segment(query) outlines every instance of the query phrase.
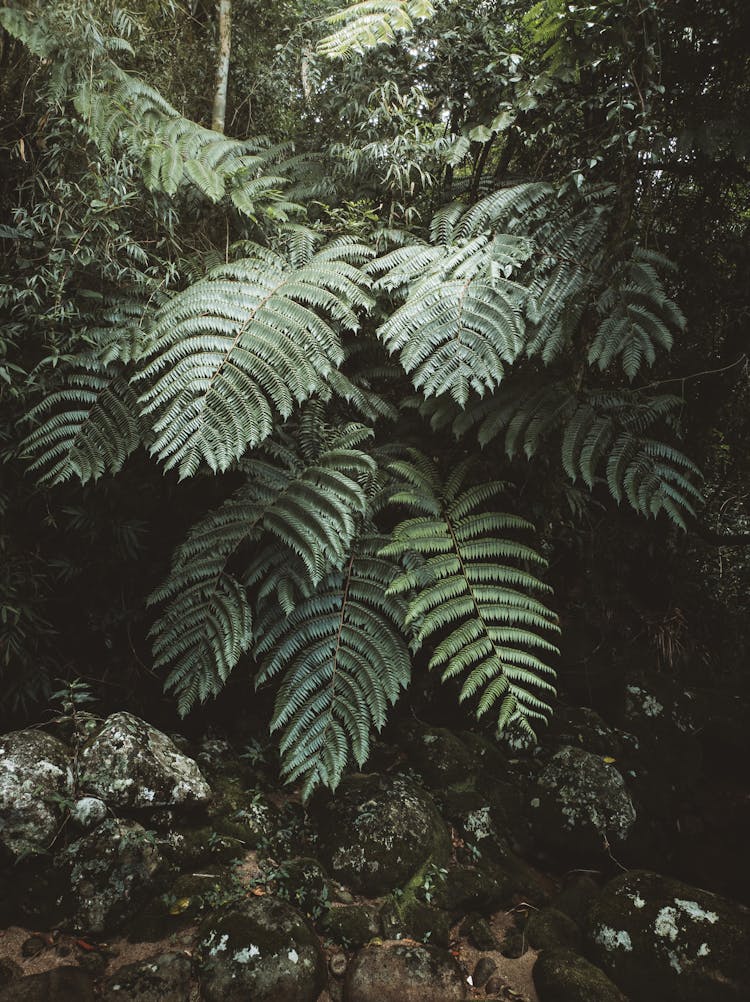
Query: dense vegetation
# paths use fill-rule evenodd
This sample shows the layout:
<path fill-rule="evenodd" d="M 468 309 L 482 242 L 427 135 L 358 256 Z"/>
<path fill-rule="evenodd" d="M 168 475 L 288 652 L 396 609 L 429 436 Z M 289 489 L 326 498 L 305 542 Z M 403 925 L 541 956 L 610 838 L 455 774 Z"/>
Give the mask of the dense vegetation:
<path fill-rule="evenodd" d="M 405 686 L 432 668 L 483 721 L 532 729 L 551 712 L 557 668 L 563 686 L 606 686 L 610 676 L 580 668 L 595 658 L 612 665 L 645 649 L 668 670 L 735 683 L 743 648 L 747 445 L 748 127 L 747 16 L 742 3 L 640 0 L 605 3 L 368 1 L 341 12 L 334 3 L 235 1 L 224 134 L 208 128 L 218 33 L 212 4 L 143 3 L 130 12 L 103 0 L 54 1 L 2 7 L 2 305 L 8 318 L 0 342 L 3 431 L 2 709 L 14 720 L 46 699 L 54 678 L 88 677 L 102 700 L 121 706 L 165 683 L 183 713 L 231 684 L 235 700 L 251 701 L 248 679 L 275 694 L 272 716 L 288 778 L 335 786 L 348 763 L 366 761 L 370 739 Z"/>

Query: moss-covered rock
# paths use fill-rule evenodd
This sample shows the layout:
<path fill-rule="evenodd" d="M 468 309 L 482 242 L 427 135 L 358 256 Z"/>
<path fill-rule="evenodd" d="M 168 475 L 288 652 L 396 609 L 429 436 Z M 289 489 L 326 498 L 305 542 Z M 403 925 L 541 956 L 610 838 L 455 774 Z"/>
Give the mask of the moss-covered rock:
<path fill-rule="evenodd" d="M 476 757 L 455 733 L 445 728 L 418 726 L 411 730 L 402 740 L 408 756 L 409 766 L 421 774 L 426 786 L 438 792 L 455 783 L 466 783 L 478 767 Z"/>
<path fill-rule="evenodd" d="M 462 1002 L 467 997 L 464 978 L 453 957 L 446 951 L 434 947 L 394 944 L 368 946 L 359 952 L 348 967 L 344 987 L 344 1002 L 445 1002 Z"/>
<path fill-rule="evenodd" d="M 72 798 L 73 790 L 73 777 L 70 753 L 64 744 L 52 736 L 37 730 L 21 730 L 0 736 L 0 856 L 13 861 L 26 856 L 46 851 L 60 829 L 64 811 L 61 801 Z"/>
<path fill-rule="evenodd" d="M 363 946 L 382 933 L 379 908 L 368 904 L 350 904 L 331 907 L 321 919 L 321 926 L 327 938 L 337 944 L 347 948 Z"/>
<path fill-rule="evenodd" d="M 637 751 L 638 743 L 635 737 L 606 723 L 596 711 L 587 707 L 564 707 L 555 712 L 545 736 L 545 745 L 578 747 L 599 756 L 620 759 L 623 755 L 630 756 Z"/>
<path fill-rule="evenodd" d="M 567 949 L 548 949 L 538 958 L 533 969 L 533 979 L 541 1002 L 628 1002 L 626 997 L 601 970 L 582 957 Z"/>
<path fill-rule="evenodd" d="M 538 950 L 550 950 L 556 948 L 568 948 L 577 952 L 581 949 L 582 939 L 581 931 L 573 920 L 563 912 L 551 907 L 548 907 L 532 912 L 525 928 L 525 934 L 530 946 Z"/>
<path fill-rule="evenodd" d="M 466 936 L 474 947 L 484 953 L 498 949 L 498 943 L 487 920 L 477 913 L 473 913 L 465 918 L 460 929 L 461 935 Z"/>
<path fill-rule="evenodd" d="M 116 971 L 106 982 L 103 988 L 101 998 L 102 1002 L 189 1002 L 191 994 L 192 965 L 189 957 L 184 954 L 172 952 L 155 956 L 143 961 L 125 965 Z"/>
<path fill-rule="evenodd" d="M 439 865 L 447 862 L 450 851 L 450 841 L 447 830 L 430 796 L 416 784 L 401 776 L 355 775 L 344 778 L 334 797 L 320 793 L 311 803 L 310 814 L 319 834 L 321 857 L 337 880 L 364 894 L 377 896 L 404 885 L 429 861 Z"/>
<path fill-rule="evenodd" d="M 76 931 L 96 935 L 113 932 L 138 911 L 154 887 L 162 860 L 152 835 L 136 822 L 130 821 L 107 820 L 91 833 L 74 842 L 59 854 L 55 863 L 64 871 L 68 873 L 72 898 L 72 925 Z"/>
<path fill-rule="evenodd" d="M 251 897 L 209 916 L 200 927 L 198 949 L 201 988 L 205 1002 L 285 1002 L 315 1002 L 325 982 L 326 970 L 325 958 L 316 935 L 308 920 L 289 905 L 270 897 Z"/>
<path fill-rule="evenodd" d="M 564 883 L 550 903 L 553 907 L 569 916 L 580 928 L 584 927 L 586 919 L 593 904 L 600 892 L 600 886 L 587 874 L 574 873 Z"/>
<path fill-rule="evenodd" d="M 242 782 L 233 776 L 221 776 L 215 780 L 213 787 L 213 798 L 208 810 L 209 822 L 216 831 L 242 841 L 247 848 L 253 849 L 270 842 L 279 826 L 279 810 L 260 790 L 246 788 Z"/>
<path fill-rule="evenodd" d="M 383 903 L 380 914 L 384 938 L 390 939 L 411 939 L 445 948 L 449 947 L 451 922 L 449 913 L 420 900 L 412 893 L 390 895 Z"/>
<path fill-rule="evenodd" d="M 499 871 L 491 872 L 486 869 L 473 866 L 449 866 L 443 880 L 436 885 L 432 903 L 445 910 L 452 916 L 457 917 L 471 911 L 487 914 L 512 904 L 515 888 L 515 884 L 511 877 Z"/>
<path fill-rule="evenodd" d="M 167 736 L 131 713 L 120 712 L 109 716 L 96 735 L 84 748 L 81 755 L 82 788 L 112 805 L 123 808 L 152 808 L 161 806 L 203 804 L 209 800 L 211 792 L 195 761 L 182 754 Z"/>
<path fill-rule="evenodd" d="M 129 938 L 135 941 L 154 941 L 164 938 L 245 894 L 246 890 L 235 878 L 231 872 L 219 867 L 211 867 L 205 872 L 183 874 L 177 877 L 165 892 L 154 897 L 133 919 L 126 929 Z"/>
<path fill-rule="evenodd" d="M 247 847 L 241 839 L 220 832 L 207 824 L 195 827 L 174 828 L 156 836 L 156 844 L 164 858 L 176 869 L 189 869 L 206 864 L 229 863 L 243 855 Z"/>
<path fill-rule="evenodd" d="M 273 879 L 276 886 L 276 894 L 286 900 L 309 916 L 315 918 L 319 917 L 328 909 L 332 896 L 330 883 L 324 870 L 318 861 L 310 857 L 297 857 L 282 862 L 273 874 Z"/>
<path fill-rule="evenodd" d="M 539 776 L 535 793 L 530 800 L 535 833 L 540 843 L 578 859 L 604 851 L 605 838 L 612 847 L 626 842 L 636 820 L 636 810 L 620 772 L 602 758 L 582 749 L 565 746 L 555 753 Z"/>
<path fill-rule="evenodd" d="M 0 988 L 0 1002 L 94 1002 L 93 984 L 90 977 L 78 967 L 69 966 L 29 976 L 11 982 L 4 988 Z"/>
<path fill-rule="evenodd" d="M 669 878 L 645 871 L 629 871 L 608 883 L 590 912 L 587 937 L 595 960 L 623 990 L 641 1002 L 660 1002 L 667 997 L 689 1002 L 733 1002 L 750 997 L 750 910 L 729 900 Z"/>

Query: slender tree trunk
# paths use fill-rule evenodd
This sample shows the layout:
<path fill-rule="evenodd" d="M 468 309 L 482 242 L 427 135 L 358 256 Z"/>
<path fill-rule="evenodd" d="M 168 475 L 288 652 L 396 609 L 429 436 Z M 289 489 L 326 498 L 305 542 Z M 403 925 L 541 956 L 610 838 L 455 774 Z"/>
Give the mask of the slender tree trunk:
<path fill-rule="evenodd" d="M 225 126 L 226 104 L 231 46 L 231 0 L 217 0 L 219 44 L 219 54 L 217 66 L 212 118 L 212 129 L 223 133 Z"/>

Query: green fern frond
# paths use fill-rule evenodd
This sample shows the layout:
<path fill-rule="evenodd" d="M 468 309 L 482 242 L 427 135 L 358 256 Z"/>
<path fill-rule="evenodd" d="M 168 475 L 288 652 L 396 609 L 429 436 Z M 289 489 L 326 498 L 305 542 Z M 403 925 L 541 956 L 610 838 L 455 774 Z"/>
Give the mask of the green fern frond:
<path fill-rule="evenodd" d="M 611 282 L 599 299 L 597 306 L 599 314 L 603 317 L 588 352 L 589 365 L 596 364 L 600 370 L 606 370 L 619 355 L 625 373 L 631 382 L 644 364 L 653 365 L 658 350 L 670 351 L 673 341 L 672 328 L 682 330 L 686 322 L 676 305 L 667 295 L 656 267 L 668 270 L 669 266 L 663 257 L 636 247 L 630 259 L 618 268 Z"/>
<path fill-rule="evenodd" d="M 697 467 L 677 449 L 664 442 L 645 436 L 644 432 L 659 421 L 669 418 L 681 405 L 680 399 L 669 395 L 661 395 L 650 398 L 626 392 L 591 393 L 577 408 L 565 429 L 562 442 L 562 460 L 564 469 L 573 482 L 580 476 L 589 488 L 594 488 L 599 468 L 605 463 L 605 477 L 611 495 L 619 503 L 625 498 L 638 513 L 653 518 L 663 511 L 675 524 L 684 529 L 687 517 L 695 514 L 695 506 L 701 499 L 700 483 L 701 475 Z"/>
<path fill-rule="evenodd" d="M 180 711 L 186 714 L 194 702 L 218 694 L 229 673 L 252 642 L 252 618 L 246 589 L 259 586 L 261 600 L 274 589 L 286 596 L 291 609 L 299 595 L 309 594 L 324 576 L 344 564 L 367 509 L 367 487 L 373 474 L 374 460 L 355 446 L 370 434 L 369 429 L 352 426 L 320 442 L 314 455 L 302 456 L 297 443 L 282 434 L 264 444 L 259 454 L 243 461 L 240 468 L 247 482 L 229 499 L 197 523 L 175 553 L 168 579 L 151 595 L 151 603 L 166 603 L 166 608 L 153 628 L 155 667 L 170 669 L 166 685 L 178 694 Z M 268 560 L 269 547 L 278 557 Z"/>
<path fill-rule="evenodd" d="M 326 20 L 331 26 L 341 25 L 334 32 L 321 40 L 318 44 L 319 53 L 330 58 L 350 57 L 382 44 L 394 42 L 397 31 L 412 31 L 414 19 L 428 19 L 434 16 L 435 9 L 431 0 L 361 0 L 330 15 Z"/>
<path fill-rule="evenodd" d="M 288 782 L 302 781 L 304 799 L 320 784 L 335 789 L 351 756 L 360 768 L 369 756 L 371 732 L 383 728 L 389 704 L 393 704 L 410 679 L 410 658 L 400 631 L 406 607 L 401 599 L 388 594 L 388 587 L 398 572 L 397 566 L 376 554 L 385 539 L 369 536 L 360 542 L 343 570 L 328 576 L 311 596 L 301 601 L 288 617 L 281 619 L 273 607 L 259 627 L 260 639 L 254 651 L 262 666 L 256 683 L 260 686 L 281 673 L 282 679 L 276 700 L 272 729 L 281 731 L 280 743 L 283 772 Z"/>
<path fill-rule="evenodd" d="M 23 453 L 36 456 L 28 469 L 38 476 L 40 482 L 54 484 L 76 477 L 83 483 L 120 470 L 128 457 L 142 441 L 137 398 L 119 366 L 112 366 L 106 369 L 77 368 L 65 373 L 65 387 L 49 393 L 28 415 L 31 421 L 42 421 L 22 443 Z"/>
<path fill-rule="evenodd" d="M 270 251 L 217 268 L 171 301 L 157 318 L 148 360 L 140 378 L 150 384 L 142 396 L 144 413 L 153 416 L 155 439 L 152 450 L 169 468 L 177 466 L 182 476 L 192 475 L 203 460 L 214 470 L 222 470 L 241 457 L 248 445 L 257 445 L 272 432 L 277 415 L 288 418 L 294 407 L 316 392 L 344 358 L 338 329 L 356 330 L 359 322 L 355 311 L 370 306 L 364 274 L 358 266 L 365 251 L 353 241 L 340 240 L 317 252 L 306 264 L 293 268 L 286 259 Z"/>
<path fill-rule="evenodd" d="M 409 559 L 410 567 L 390 585 L 389 594 L 415 593 L 409 604 L 406 623 L 412 626 L 415 648 L 434 641 L 430 667 L 441 670 L 443 680 L 461 678 L 460 700 L 477 698 L 477 716 L 496 711 L 499 730 L 512 719 L 544 720 L 549 709 L 543 694 L 555 691 L 549 679 L 554 674 L 543 659 L 557 649 L 544 635 L 558 630 L 555 615 L 533 594 L 551 590 L 526 568 L 546 566 L 544 559 L 532 548 L 507 535 L 532 529 L 529 522 L 510 513 L 484 509 L 487 503 L 503 491 L 505 485 L 495 482 L 466 487 L 469 463 L 460 464 L 442 485 L 433 462 L 411 450 L 407 459 L 392 463 L 391 471 L 398 486 L 391 495 L 391 503 L 407 506 L 419 514 L 396 525 L 390 541 L 380 551 L 382 556 Z"/>

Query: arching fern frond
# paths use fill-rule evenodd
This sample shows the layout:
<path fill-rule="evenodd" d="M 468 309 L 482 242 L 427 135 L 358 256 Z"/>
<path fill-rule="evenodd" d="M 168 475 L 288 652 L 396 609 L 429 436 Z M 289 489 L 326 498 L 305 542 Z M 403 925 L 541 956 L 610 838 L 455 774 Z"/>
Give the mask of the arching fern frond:
<path fill-rule="evenodd" d="M 137 396 L 124 375 L 120 366 L 113 365 L 105 368 L 75 368 L 65 373 L 65 387 L 49 393 L 28 415 L 30 420 L 42 422 L 27 436 L 22 445 L 22 451 L 35 457 L 29 468 L 44 483 L 57 484 L 76 476 L 83 483 L 97 479 L 106 473 L 117 473 L 127 458 L 142 441 Z"/>
<path fill-rule="evenodd" d="M 318 43 L 319 53 L 330 58 L 349 57 L 381 44 L 394 42 L 397 31 L 412 31 L 414 19 L 428 19 L 434 15 L 434 6 L 431 0 L 361 0 L 329 15 L 326 21 L 337 29 Z"/>
<path fill-rule="evenodd" d="M 661 420 L 669 420 L 681 405 L 681 399 L 664 394 L 650 398 L 625 391 L 618 393 L 607 392 L 589 394 L 578 406 L 565 429 L 562 441 L 562 460 L 564 469 L 574 482 L 579 476 L 590 489 L 603 474 L 613 499 L 619 503 L 625 498 L 641 515 L 654 517 L 663 511 L 678 527 L 686 528 L 686 517 L 695 514 L 695 504 L 701 501 L 700 471 L 684 454 L 669 444 L 645 435 L 646 430 Z"/>
<path fill-rule="evenodd" d="M 120 471 L 128 457 L 147 436 L 147 429 L 141 417 L 137 394 L 131 384 L 133 365 L 140 356 L 150 320 L 151 300 L 158 301 L 157 292 L 147 289 L 151 297 L 120 298 L 108 304 L 100 319 L 102 326 L 83 328 L 78 338 L 92 345 L 59 364 L 54 381 L 42 400 L 28 413 L 27 418 L 35 426 L 21 445 L 22 450 L 32 461 L 29 468 L 43 483 L 56 484 L 74 477 L 84 483 Z"/>
<path fill-rule="evenodd" d="M 373 472 L 373 459 L 352 445 L 352 431 L 344 430 L 338 442 L 333 436 L 315 456 L 305 458 L 290 438 L 281 435 L 240 467 L 247 481 L 232 497 L 197 523 L 176 551 L 168 579 L 151 595 L 151 603 L 166 603 L 166 608 L 153 628 L 155 667 L 170 669 L 166 685 L 178 695 L 180 712 L 186 713 L 195 702 L 217 694 L 252 639 L 252 618 L 247 588 L 263 582 L 264 573 L 273 569 L 257 559 L 270 544 L 280 558 L 274 566 L 286 569 L 288 577 L 294 577 L 299 593 L 309 592 L 333 568 L 340 568 L 347 558 L 359 524 L 367 509 L 366 485 Z"/>
<path fill-rule="evenodd" d="M 383 728 L 389 704 L 393 704 L 410 679 L 410 658 L 400 631 L 405 611 L 403 600 L 387 592 L 399 568 L 376 552 L 385 541 L 384 537 L 367 537 L 359 542 L 343 570 L 328 576 L 314 592 L 281 621 L 277 609 L 271 608 L 259 627 L 260 638 L 254 653 L 262 662 L 257 684 L 261 685 L 277 675 L 282 674 L 271 729 L 281 731 L 280 743 L 283 773 L 289 782 L 302 780 L 305 799 L 319 783 L 335 790 L 351 756 L 360 768 L 369 756 L 371 732 Z"/>
<path fill-rule="evenodd" d="M 515 514 L 487 509 L 487 504 L 502 492 L 505 486 L 497 481 L 466 487 L 468 463 L 461 463 L 442 485 L 433 462 L 411 450 L 407 459 L 391 463 L 391 471 L 400 485 L 392 494 L 390 502 L 409 507 L 416 516 L 398 524 L 380 555 L 409 559 L 410 567 L 388 588 L 391 595 L 415 592 L 405 621 L 414 629 L 414 646 L 435 642 L 429 666 L 441 670 L 444 680 L 461 678 L 460 700 L 477 699 L 477 717 L 495 711 L 499 731 L 512 719 L 531 732 L 533 720 L 545 719 L 549 709 L 543 694 L 555 691 L 549 680 L 554 673 L 542 659 L 557 650 L 545 635 L 558 631 L 556 616 L 534 595 L 551 590 L 527 568 L 542 568 L 546 562 L 535 550 L 515 538 L 518 533 L 527 533 L 533 526 Z"/>
<path fill-rule="evenodd" d="M 312 395 L 344 359 L 338 329 L 355 330 L 359 326 L 355 310 L 369 306 L 365 277 L 358 266 L 369 252 L 360 245 L 342 239 L 318 251 L 306 264 L 294 268 L 284 257 L 269 251 L 217 268 L 171 301 L 159 315 L 153 333 L 153 341 L 141 379 L 149 384 L 142 398 L 144 413 L 153 416 L 155 439 L 152 449 L 168 468 L 178 467 L 182 476 L 192 475 L 203 460 L 214 470 L 222 470 L 241 457 L 248 445 L 257 445 L 271 433 L 278 415 L 288 418 L 294 407 Z"/>
<path fill-rule="evenodd" d="M 623 370 L 631 381 L 645 364 L 653 365 L 658 348 L 669 352 L 673 342 L 672 329 L 683 330 L 685 323 L 684 317 L 675 304 L 667 295 L 655 265 L 669 268 L 669 263 L 664 259 L 640 248 L 635 248 L 630 259 L 621 264 L 597 304 L 598 312 L 603 318 L 588 352 L 588 362 L 602 370 L 607 369 L 617 357 L 621 357 Z"/>

